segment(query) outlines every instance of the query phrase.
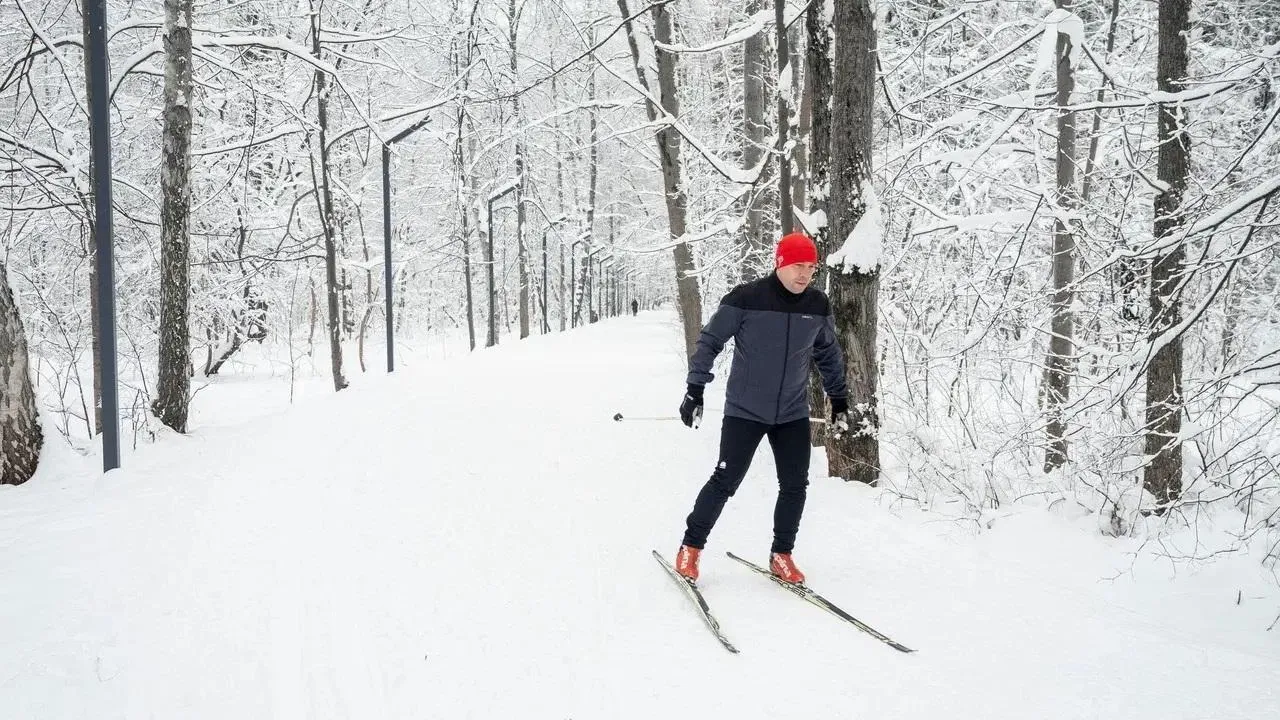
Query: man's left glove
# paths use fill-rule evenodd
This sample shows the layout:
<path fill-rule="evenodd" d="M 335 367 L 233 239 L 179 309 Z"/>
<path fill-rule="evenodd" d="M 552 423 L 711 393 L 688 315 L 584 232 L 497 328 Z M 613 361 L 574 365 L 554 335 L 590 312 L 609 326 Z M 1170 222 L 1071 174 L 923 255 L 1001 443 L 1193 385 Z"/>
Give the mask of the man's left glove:
<path fill-rule="evenodd" d="M 833 436 L 838 439 L 849 430 L 848 400 L 844 397 L 830 397 L 831 411 L 831 431 Z"/>
<path fill-rule="evenodd" d="M 689 384 L 679 410 L 681 420 L 688 427 L 695 427 L 699 425 L 703 414 L 703 399 L 704 385 Z"/>

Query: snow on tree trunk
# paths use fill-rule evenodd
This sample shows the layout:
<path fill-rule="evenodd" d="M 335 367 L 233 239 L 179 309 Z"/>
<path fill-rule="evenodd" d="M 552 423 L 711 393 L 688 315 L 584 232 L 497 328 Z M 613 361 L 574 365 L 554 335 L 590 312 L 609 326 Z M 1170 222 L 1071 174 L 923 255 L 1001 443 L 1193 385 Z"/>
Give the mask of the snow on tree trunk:
<path fill-rule="evenodd" d="M 742 165 L 744 170 L 755 168 L 762 160 L 768 127 L 766 120 L 764 91 L 765 55 L 765 38 L 763 33 L 755 33 L 745 40 L 743 47 L 743 126 Z M 754 278 L 758 270 L 767 268 L 770 255 L 770 247 L 763 234 L 764 202 L 762 186 L 766 176 L 762 174 L 761 182 L 751 189 L 745 199 L 745 221 L 740 239 L 742 243 L 740 277 L 744 281 Z M 755 15 L 761 8 L 762 0 L 749 0 L 745 8 L 747 15 Z"/>
<path fill-rule="evenodd" d="M 780 235 L 789 233 L 795 228 L 792 198 L 791 150 L 789 144 L 791 94 L 795 75 L 789 62 L 787 36 L 787 29 L 784 19 L 785 0 L 774 0 L 777 61 L 778 77 L 775 85 L 777 114 L 777 139 L 776 146 L 779 174 L 778 178 Z"/>
<path fill-rule="evenodd" d="M 1070 392 L 1070 380 L 1074 370 L 1073 352 L 1074 324 L 1073 310 L 1075 273 L 1075 239 L 1068 219 L 1079 207 L 1075 186 L 1076 150 L 1076 125 L 1074 112 L 1059 111 L 1057 118 L 1057 144 L 1056 161 L 1057 207 L 1054 229 L 1052 264 L 1053 286 L 1051 329 L 1043 390 L 1047 420 L 1047 444 L 1043 469 L 1048 472 L 1066 463 L 1068 459 L 1067 427 L 1064 413 Z M 1078 48 L 1072 47 L 1076 36 L 1059 28 L 1056 33 L 1056 105 L 1065 106 L 1071 104 L 1075 83 L 1073 58 L 1080 55 Z M 1070 11 L 1071 0 L 1057 0 L 1060 11 Z M 1051 26 L 1045 33 L 1054 32 Z"/>
<path fill-rule="evenodd" d="M 0 484 L 19 485 L 30 479 L 37 468 L 43 440 L 29 368 L 29 358 L 25 332 L 8 279 L 5 264 L 0 257 Z"/>
<path fill-rule="evenodd" d="M 327 133 L 329 92 L 326 72 L 318 67 L 314 74 L 314 82 L 318 122 L 317 133 L 320 161 L 320 189 L 321 205 L 319 214 L 324 233 L 328 317 L 327 326 L 329 338 L 332 376 L 335 392 L 348 386 L 343 373 L 343 363 L 341 341 L 341 323 L 339 295 L 337 251 L 335 233 L 335 218 L 331 185 L 329 178 L 330 168 Z M 320 38 L 321 28 L 319 9 L 313 1 L 311 11 L 312 50 L 317 62 L 322 59 Z"/>
<path fill-rule="evenodd" d="M 519 300 L 519 336 L 522 340 L 530 335 L 530 300 L 531 284 L 529 268 L 529 255 L 525 237 L 526 211 L 523 199 L 525 175 L 525 145 L 523 133 L 520 129 L 521 121 L 520 94 L 513 94 L 513 125 L 516 129 L 515 152 L 514 164 L 517 181 L 514 197 L 516 207 L 517 223 L 518 272 L 520 285 Z M 519 18 L 516 0 L 510 0 L 508 9 L 510 68 L 513 81 L 519 78 L 518 69 L 517 35 Z"/>
<path fill-rule="evenodd" d="M 877 394 L 876 333 L 881 234 L 878 205 L 872 186 L 872 138 L 876 45 L 874 14 L 867 0 L 836 1 L 832 23 L 834 30 L 833 87 L 830 117 L 830 192 L 829 203 L 830 237 L 842 240 L 844 245 L 827 259 L 832 271 L 830 293 L 840 347 L 847 362 L 851 431 L 840 437 L 826 439 L 830 475 L 874 485 L 880 473 L 878 434 L 879 424 Z"/>
<path fill-rule="evenodd" d="M 668 212 L 670 236 L 674 239 L 682 238 L 686 232 L 687 197 L 682 179 L 681 136 L 672 126 L 666 124 L 658 131 L 658 143 L 664 182 L 665 199 Z M 694 273 L 695 267 L 692 249 L 687 242 L 679 242 L 673 249 L 677 286 L 678 302 L 685 335 L 686 357 L 691 358 L 696 348 L 696 342 L 702 326 L 702 313 L 699 283 Z M 660 97 L 663 111 L 674 120 L 680 113 L 676 82 L 676 69 L 677 55 L 659 48 L 655 50 L 659 73 Z M 652 8 L 656 43 L 673 44 L 671 16 L 668 7 L 664 5 Z"/>
<path fill-rule="evenodd" d="M 806 195 L 808 203 L 807 212 L 811 226 L 807 228 L 817 247 L 820 264 L 825 263 L 830 247 L 827 218 L 827 200 L 829 193 L 831 107 L 830 102 L 832 88 L 830 0 L 818 0 L 807 10 L 805 19 L 806 47 L 805 90 L 808 109 L 808 158 Z M 820 378 L 815 369 L 810 375 L 810 407 L 823 408 L 826 402 Z M 814 423 L 812 434 L 813 446 L 825 445 L 825 424 Z M 819 275 L 818 280 L 824 290 L 829 290 L 826 275 Z"/>
<path fill-rule="evenodd" d="M 469 206 L 474 200 L 473 196 L 468 190 L 466 163 L 463 146 L 463 139 L 466 123 L 466 109 L 464 100 L 458 109 L 456 117 L 455 158 L 457 202 L 459 207 L 465 297 L 469 345 L 470 351 L 476 348 L 476 340 L 473 281 L 471 265 L 471 224 L 469 220 Z M 466 86 L 464 79 L 464 91 Z"/>
<path fill-rule="evenodd" d="M 1144 471 L 1144 486 L 1163 504 L 1181 495 L 1183 469 L 1181 439 L 1183 341 L 1181 335 L 1165 338 L 1164 333 L 1182 321 L 1179 283 L 1183 282 L 1185 270 L 1185 247 L 1180 237 L 1185 220 L 1183 204 L 1190 168 L 1190 140 L 1185 128 L 1185 109 L 1180 103 L 1159 104 L 1157 119 L 1157 177 L 1167 189 L 1157 194 L 1154 201 L 1154 234 L 1160 249 L 1150 268 L 1150 305 L 1151 339 L 1156 349 L 1147 369 L 1145 453 L 1149 459 Z M 1185 89 L 1188 66 L 1187 34 L 1190 30 L 1190 0 L 1160 0 L 1158 15 L 1157 88 L 1163 93 L 1176 93 Z"/>
<path fill-rule="evenodd" d="M 191 194 L 189 178 L 192 125 L 192 52 L 191 31 L 194 0 L 165 0 L 165 40 L 164 119 L 161 168 L 161 270 L 159 347 L 157 393 L 151 409 L 162 423 L 178 432 L 186 432 L 190 396 L 188 307 L 190 291 L 189 253 L 190 247 L 189 227 Z"/>
<path fill-rule="evenodd" d="M 805 58 L 802 41 L 801 27 L 798 23 L 793 25 L 789 39 L 789 64 L 792 69 L 793 85 L 791 97 L 796 116 L 796 135 L 794 139 L 794 171 L 792 181 L 792 204 L 803 212 L 807 205 L 807 186 L 808 159 L 807 142 L 811 121 L 811 99 L 810 80 L 805 69 Z"/>
<path fill-rule="evenodd" d="M 588 113 L 589 135 L 589 158 L 587 203 L 582 237 L 588 252 L 579 278 L 578 297 L 576 307 L 579 314 L 578 322 L 582 325 L 583 321 L 580 315 L 585 302 L 587 311 L 586 322 L 595 322 L 592 318 L 592 290 L 594 283 L 593 267 L 590 253 L 594 244 L 594 232 L 599 194 L 598 190 L 599 180 L 598 116 L 594 103 L 596 96 L 595 71 L 594 64 L 588 74 L 588 84 L 589 102 L 593 105 Z"/>
<path fill-rule="evenodd" d="M 668 124 L 657 132 L 660 165 L 663 173 L 665 201 L 668 214 L 670 238 L 677 239 L 683 237 L 686 230 L 687 196 L 681 183 L 680 134 Z M 692 250 L 686 242 L 678 242 L 673 249 L 677 289 L 677 300 L 685 338 L 686 357 L 691 358 L 702 326 L 702 313 L 700 292 Z M 663 112 L 672 119 L 680 117 L 676 83 L 676 54 L 655 48 L 659 74 L 660 100 Z M 667 6 L 653 6 L 654 38 L 657 43 L 672 43 L 672 24 Z M 639 82 L 644 89 L 652 93 L 640 56 L 632 22 L 626 22 L 627 38 Z M 658 118 L 658 109 L 646 101 L 646 109 L 651 123 Z M 630 16 L 625 0 L 617 0 L 623 19 Z"/>
<path fill-rule="evenodd" d="M 555 117 L 552 122 L 556 163 L 556 181 L 557 217 L 566 218 L 564 182 L 564 158 L 563 143 L 559 118 Z M 566 313 L 565 248 L 561 236 L 557 232 L 557 245 L 559 249 L 559 270 L 557 278 L 559 322 L 559 329 L 562 333 L 567 329 L 568 319 Z M 558 75 L 553 74 L 551 78 L 551 94 L 554 102 L 559 102 L 560 95 L 557 80 Z M 551 65 L 555 65 L 554 50 L 551 56 Z"/>

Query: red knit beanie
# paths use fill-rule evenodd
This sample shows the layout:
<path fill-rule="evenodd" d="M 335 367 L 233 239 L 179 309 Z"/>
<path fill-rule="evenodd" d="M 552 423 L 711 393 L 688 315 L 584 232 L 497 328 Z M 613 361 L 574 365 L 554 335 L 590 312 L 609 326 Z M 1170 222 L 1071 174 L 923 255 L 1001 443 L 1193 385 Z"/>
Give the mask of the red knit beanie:
<path fill-rule="evenodd" d="M 777 246 L 775 255 L 777 268 L 797 263 L 818 263 L 817 249 L 813 241 L 803 233 L 796 232 L 788 234 L 782 237 Z"/>

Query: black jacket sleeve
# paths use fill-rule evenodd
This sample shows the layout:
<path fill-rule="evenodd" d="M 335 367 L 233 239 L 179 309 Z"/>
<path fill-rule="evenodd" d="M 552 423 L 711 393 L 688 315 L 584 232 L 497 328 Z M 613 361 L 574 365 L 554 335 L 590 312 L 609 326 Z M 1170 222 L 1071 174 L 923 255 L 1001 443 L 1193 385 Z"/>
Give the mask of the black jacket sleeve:
<path fill-rule="evenodd" d="M 723 298 L 712 318 L 702 329 L 697 340 L 695 353 L 690 360 L 687 383 L 693 385 L 705 385 L 715 378 L 711 371 L 715 358 L 722 350 L 724 346 L 737 332 L 742 324 L 745 311 L 735 303 L 739 287 Z"/>

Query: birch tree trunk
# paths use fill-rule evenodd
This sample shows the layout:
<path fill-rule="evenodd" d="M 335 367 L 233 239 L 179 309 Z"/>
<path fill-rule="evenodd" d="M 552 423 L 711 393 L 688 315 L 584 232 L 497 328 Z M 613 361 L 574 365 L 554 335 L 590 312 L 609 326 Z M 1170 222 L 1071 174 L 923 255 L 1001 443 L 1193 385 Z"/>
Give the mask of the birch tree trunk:
<path fill-rule="evenodd" d="M 665 200 L 668 213 L 670 237 L 674 240 L 682 239 L 686 231 L 687 199 L 681 178 L 681 137 L 671 125 L 664 125 L 657 133 L 659 157 L 663 175 Z M 677 289 L 677 301 L 684 332 L 686 357 L 691 358 L 696 347 L 696 341 L 702 327 L 702 313 L 700 293 L 692 250 L 686 242 L 678 242 L 673 249 Z M 680 116 L 676 84 L 676 55 L 654 46 L 658 67 L 661 108 L 665 116 L 675 120 Z M 668 5 L 652 7 L 656 43 L 672 43 L 672 25 Z M 640 85 L 653 94 L 641 61 L 632 23 L 626 22 L 626 30 L 630 49 Z M 651 122 L 659 118 L 658 109 L 650 102 L 646 102 L 646 109 Z M 617 0 L 623 19 L 630 16 L 625 0 Z"/>
<path fill-rule="evenodd" d="M 320 159 L 320 190 L 321 205 L 319 214 L 325 240 L 325 257 L 328 316 L 327 326 L 329 338 L 332 374 L 335 391 L 343 390 L 347 385 L 343 372 L 340 305 L 335 231 L 333 198 L 329 178 L 330 167 L 327 137 L 328 115 L 328 86 L 326 73 L 318 68 L 314 72 L 314 88 L 317 101 L 318 127 L 317 133 Z M 321 48 L 320 37 L 321 27 L 320 14 L 323 2 L 311 2 L 311 17 L 312 51 L 317 60 L 321 60 Z"/>
<path fill-rule="evenodd" d="M 36 471 L 42 447 L 43 439 L 30 372 L 29 358 L 25 332 L 7 276 L 6 265 L 0 256 L 0 484 L 19 485 L 29 480 Z"/>
<path fill-rule="evenodd" d="M 831 151 L 830 237 L 845 240 L 869 212 L 879 213 L 872 187 L 872 136 L 876 46 L 873 12 L 868 0 L 841 0 L 835 3 L 833 22 L 835 46 L 830 135 Z M 859 265 L 849 261 L 843 268 L 833 268 L 830 293 L 839 342 L 847 364 L 851 430 L 839 439 L 829 437 L 827 441 L 830 475 L 875 485 L 879 475 L 878 418 L 876 346 L 877 303 L 879 280 L 879 256 L 868 248 L 858 248 L 854 256 L 864 258 Z M 861 242 L 879 242 L 879 228 L 865 228 Z"/>
<path fill-rule="evenodd" d="M 194 0 L 165 0 L 165 66 L 161 177 L 161 273 L 159 347 L 157 393 L 151 409 L 162 423 L 180 433 L 186 433 L 190 395 L 188 306 L 190 291 L 189 253 L 190 245 L 190 151 L 192 128 L 192 50 L 191 31 Z"/>
<path fill-rule="evenodd" d="M 1072 215 L 1079 207 L 1075 186 L 1076 150 L 1075 112 L 1059 111 L 1057 118 L 1056 181 L 1058 211 L 1055 215 L 1052 266 L 1054 292 L 1051 303 L 1051 329 L 1043 391 L 1046 407 L 1048 444 L 1045 452 L 1044 471 L 1048 472 L 1066 463 L 1068 459 L 1068 441 L 1064 411 L 1070 395 L 1070 379 L 1074 369 L 1074 318 L 1072 308 L 1074 299 L 1075 243 L 1072 229 L 1064 219 Z M 1071 63 L 1072 53 L 1080 50 L 1071 47 L 1070 35 L 1059 31 L 1057 38 L 1056 103 L 1060 107 L 1069 105 L 1075 85 L 1074 69 Z M 1057 8 L 1071 11 L 1071 0 L 1057 0 Z"/>
<path fill-rule="evenodd" d="M 1182 321 L 1179 283 L 1183 282 L 1185 270 L 1185 248 L 1178 236 L 1185 221 L 1183 204 L 1190 168 L 1190 142 L 1186 131 L 1184 110 L 1181 104 L 1159 105 L 1157 120 L 1157 177 L 1168 189 L 1156 195 L 1154 202 L 1154 235 L 1160 248 L 1150 267 L 1150 339 L 1156 349 L 1147 369 L 1145 452 L 1149 459 L 1144 471 L 1144 487 L 1162 503 L 1168 503 L 1181 495 L 1183 466 L 1181 440 L 1183 342 L 1181 337 L 1165 338 L 1165 333 Z M 1176 93 L 1184 90 L 1188 69 L 1188 52 L 1186 34 L 1190 32 L 1190 0 L 1160 0 L 1158 13 L 1157 86 L 1160 92 Z"/>

